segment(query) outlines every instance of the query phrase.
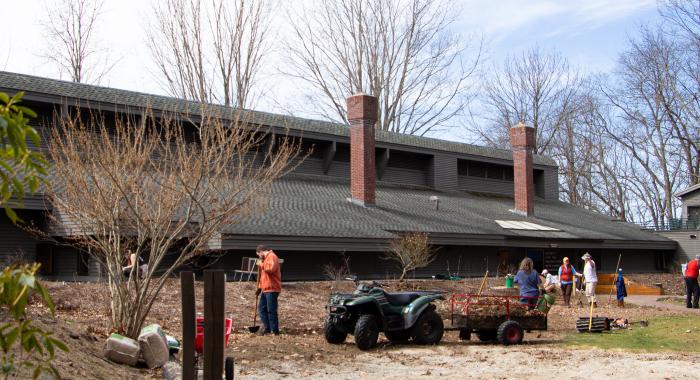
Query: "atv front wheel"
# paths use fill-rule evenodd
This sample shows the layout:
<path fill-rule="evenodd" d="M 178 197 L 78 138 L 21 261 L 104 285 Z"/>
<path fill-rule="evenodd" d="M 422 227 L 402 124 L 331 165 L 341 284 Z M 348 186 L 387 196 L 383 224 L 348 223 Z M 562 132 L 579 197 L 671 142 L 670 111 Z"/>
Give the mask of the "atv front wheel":
<path fill-rule="evenodd" d="M 427 310 L 418 319 L 413 328 L 413 339 L 415 343 L 423 345 L 438 344 L 442 338 L 444 331 L 444 325 L 441 317 L 433 310 Z"/>
<path fill-rule="evenodd" d="M 324 335 L 327 342 L 331 344 L 340 344 L 346 341 L 347 336 L 347 332 L 340 331 L 332 321 L 327 316 L 324 326 Z"/>
<path fill-rule="evenodd" d="M 385 331 L 384 334 L 388 340 L 392 342 L 393 343 L 399 343 L 408 341 L 411 337 L 411 331 L 409 330 L 397 330 L 395 331 Z"/>
<path fill-rule="evenodd" d="M 356 346 L 361 350 L 367 350 L 377 345 L 377 343 L 379 332 L 378 322 L 376 316 L 371 314 L 363 314 L 358 319 L 354 331 L 354 335 Z"/>

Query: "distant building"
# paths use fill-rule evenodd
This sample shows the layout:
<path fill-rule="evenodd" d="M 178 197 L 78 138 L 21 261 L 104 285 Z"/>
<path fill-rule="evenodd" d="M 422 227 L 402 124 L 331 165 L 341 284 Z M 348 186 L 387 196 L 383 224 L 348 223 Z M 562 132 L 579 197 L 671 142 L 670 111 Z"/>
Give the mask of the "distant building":
<path fill-rule="evenodd" d="M 391 238 L 402 232 L 419 231 L 429 232 L 432 244 L 440 247 L 438 257 L 429 267 L 417 270 L 413 275 L 423 277 L 439 274 L 482 275 L 486 269 L 494 273 L 511 269 L 524 257 L 532 257 L 537 269 L 556 270 L 563 256 L 570 256 L 580 269 L 579 257 L 588 250 L 604 272 L 613 272 L 621 252 L 626 272 L 663 271 L 676 250 L 676 242 L 642 228 L 559 201 L 557 164 L 549 158 L 532 154 L 534 136 L 531 128 L 520 126 L 510 131 L 515 150 L 502 150 L 460 143 L 372 130 L 372 105 L 363 97 L 354 97 L 348 111 L 351 126 L 251 111 L 250 122 L 264 127 L 273 141 L 275 132 L 289 128 L 289 135 L 301 138 L 304 150 L 313 147 L 313 152 L 294 172 L 279 180 L 273 185 L 273 196 L 267 211 L 229 227 L 213 245 L 225 253 L 214 265 L 232 272 L 240 267 L 242 256 L 252 256 L 256 244 L 263 243 L 275 250 L 284 261 L 283 275 L 286 280 L 322 278 L 322 265 L 340 260 L 341 253 L 350 257 L 351 270 L 362 277 L 386 278 L 398 275 L 392 263 L 380 258 Z M 147 105 L 158 111 L 198 111 L 196 103 L 165 97 L 4 72 L 0 72 L 0 91 L 11 93 L 25 91 L 25 104 L 39 113 L 36 127 L 50 126 L 55 114 L 68 114 L 78 109 L 101 112 L 107 119 L 121 112 L 136 112 Z M 101 269 L 85 254 L 73 248 L 42 244 L 11 224 L 4 214 L 0 216 L 0 259 L 11 261 L 20 253 L 28 259 L 44 262 L 45 275 L 59 279 L 85 279 L 98 277 Z M 50 212 L 41 193 L 26 198 L 20 212 L 22 217 L 41 221 L 45 212 Z"/>
<path fill-rule="evenodd" d="M 700 183 L 686 189 L 674 195 L 681 199 L 682 207 L 681 218 L 672 220 L 666 225 L 655 228 L 660 235 L 668 238 L 677 242 L 678 246 L 677 253 L 674 258 L 675 264 L 684 263 L 693 258 L 700 253 L 700 243 L 699 239 L 700 231 Z"/>

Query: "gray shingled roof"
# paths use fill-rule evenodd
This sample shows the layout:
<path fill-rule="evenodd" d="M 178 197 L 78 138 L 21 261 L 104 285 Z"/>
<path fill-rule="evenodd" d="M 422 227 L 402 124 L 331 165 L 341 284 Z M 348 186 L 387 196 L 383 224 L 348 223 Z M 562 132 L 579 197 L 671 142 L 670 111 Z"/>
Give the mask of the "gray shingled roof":
<path fill-rule="evenodd" d="M 155 109 L 197 115 L 200 109 L 199 103 L 175 98 L 110 88 L 0 71 L 0 88 L 4 90 L 24 91 L 28 93 L 45 94 L 73 100 L 80 100 L 86 106 L 90 103 L 105 103 L 137 108 L 149 105 Z M 512 151 L 431 138 L 414 136 L 384 131 L 377 131 L 376 136 L 377 141 L 387 143 L 495 158 L 499 159 L 512 160 Z M 314 120 L 249 110 L 246 116 L 252 123 L 257 124 L 348 137 L 348 127 L 344 124 Z M 555 161 L 545 156 L 535 155 L 534 164 L 556 166 Z M 217 105 L 211 105 L 212 109 L 222 114 L 231 113 L 233 109 Z"/>
<path fill-rule="evenodd" d="M 377 208 L 364 208 L 346 201 L 350 196 L 348 182 L 306 175 L 290 175 L 275 182 L 269 208 L 263 214 L 243 219 L 226 231 L 231 234 L 254 235 L 303 236 L 350 238 L 389 238 L 393 236 L 391 231 L 421 231 L 433 233 L 464 235 L 468 234 L 536 238 L 668 242 L 666 238 L 641 229 L 633 224 L 613 221 L 608 217 L 559 201 L 537 199 L 535 207 L 535 216 L 527 218 L 510 212 L 513 207 L 513 198 L 456 192 L 442 192 L 430 189 L 423 189 L 394 186 L 379 186 L 377 192 Z M 561 231 L 538 231 L 510 230 L 502 228 L 493 220 L 508 220 L 527 221 L 554 228 Z M 439 210 L 435 210 L 434 205 L 428 198 L 433 195 L 440 197 Z"/>

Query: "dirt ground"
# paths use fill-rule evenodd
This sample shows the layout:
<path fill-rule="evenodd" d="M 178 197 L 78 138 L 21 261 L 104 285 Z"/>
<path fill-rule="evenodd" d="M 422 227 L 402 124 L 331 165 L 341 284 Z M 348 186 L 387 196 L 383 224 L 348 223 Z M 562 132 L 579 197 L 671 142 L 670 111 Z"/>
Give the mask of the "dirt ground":
<path fill-rule="evenodd" d="M 350 292 L 355 286 L 349 282 L 306 282 L 284 284 L 280 300 L 281 336 L 252 336 L 245 328 L 253 323 L 254 283 L 227 283 L 226 311 L 234 320 L 235 332 L 228 353 L 236 358 L 238 378 L 264 379 L 277 378 L 363 378 L 378 375 L 384 378 L 424 378 L 440 376 L 448 378 L 534 378 L 550 371 L 559 371 L 562 361 L 574 370 L 571 376 L 617 375 L 623 378 L 698 378 L 697 373 L 689 373 L 687 368 L 696 367 L 700 356 L 674 353 L 645 354 L 573 349 L 561 345 L 564 336 L 573 330 L 576 319 L 589 311 L 582 307 L 565 308 L 556 303 L 548 315 L 548 331 L 527 333 L 524 345 L 508 348 L 479 342 L 475 337 L 469 342 L 459 342 L 456 332 L 447 332 L 442 344 L 434 347 L 420 347 L 412 345 L 392 345 L 381 336 L 379 349 L 361 353 L 352 344 L 352 337 L 343 345 L 325 344 L 321 329 L 325 313 L 324 306 L 330 292 Z M 109 335 L 109 294 L 105 284 L 49 282 L 45 283 L 57 306 L 56 318 L 45 317 L 45 308 L 39 305 L 30 305 L 30 313 L 41 316 L 38 323 L 49 327 L 68 344 L 72 352 L 59 354 L 56 364 L 63 377 L 70 379 L 138 379 L 161 378 L 161 371 L 117 365 L 104 359 L 101 353 L 105 338 Z M 149 322 L 159 323 L 168 334 L 181 338 L 179 282 L 174 279 L 168 282 L 151 314 Z M 678 315 L 695 312 L 655 307 L 606 308 L 607 296 L 602 296 L 596 315 L 640 320 L 659 315 Z M 461 282 L 412 280 L 401 290 L 420 289 L 441 290 L 447 294 L 473 292 L 482 279 L 471 279 Z M 437 307 L 445 319 L 449 318 L 449 302 L 441 302 Z M 489 279 L 488 287 L 502 285 L 502 279 Z M 203 299 L 202 283 L 197 283 L 197 300 Z M 389 290 L 397 290 L 397 283 L 390 283 Z M 655 277 L 649 281 L 661 282 Z M 202 309 L 201 300 L 196 307 Z M 663 280 L 671 283 L 673 278 Z"/>

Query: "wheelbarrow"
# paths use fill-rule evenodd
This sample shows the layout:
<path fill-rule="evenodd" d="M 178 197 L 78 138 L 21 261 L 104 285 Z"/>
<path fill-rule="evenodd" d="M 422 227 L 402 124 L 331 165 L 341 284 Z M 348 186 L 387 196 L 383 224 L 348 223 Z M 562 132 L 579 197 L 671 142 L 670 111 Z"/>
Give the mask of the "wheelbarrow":
<path fill-rule="evenodd" d="M 204 317 L 198 316 L 196 320 L 195 351 L 195 368 L 202 369 L 204 361 L 203 347 L 204 345 Z M 224 365 L 225 380 L 234 380 L 234 358 L 226 355 Z M 225 347 L 229 347 L 229 342 L 232 329 L 232 318 L 225 318 L 225 338 L 224 343 Z"/>

